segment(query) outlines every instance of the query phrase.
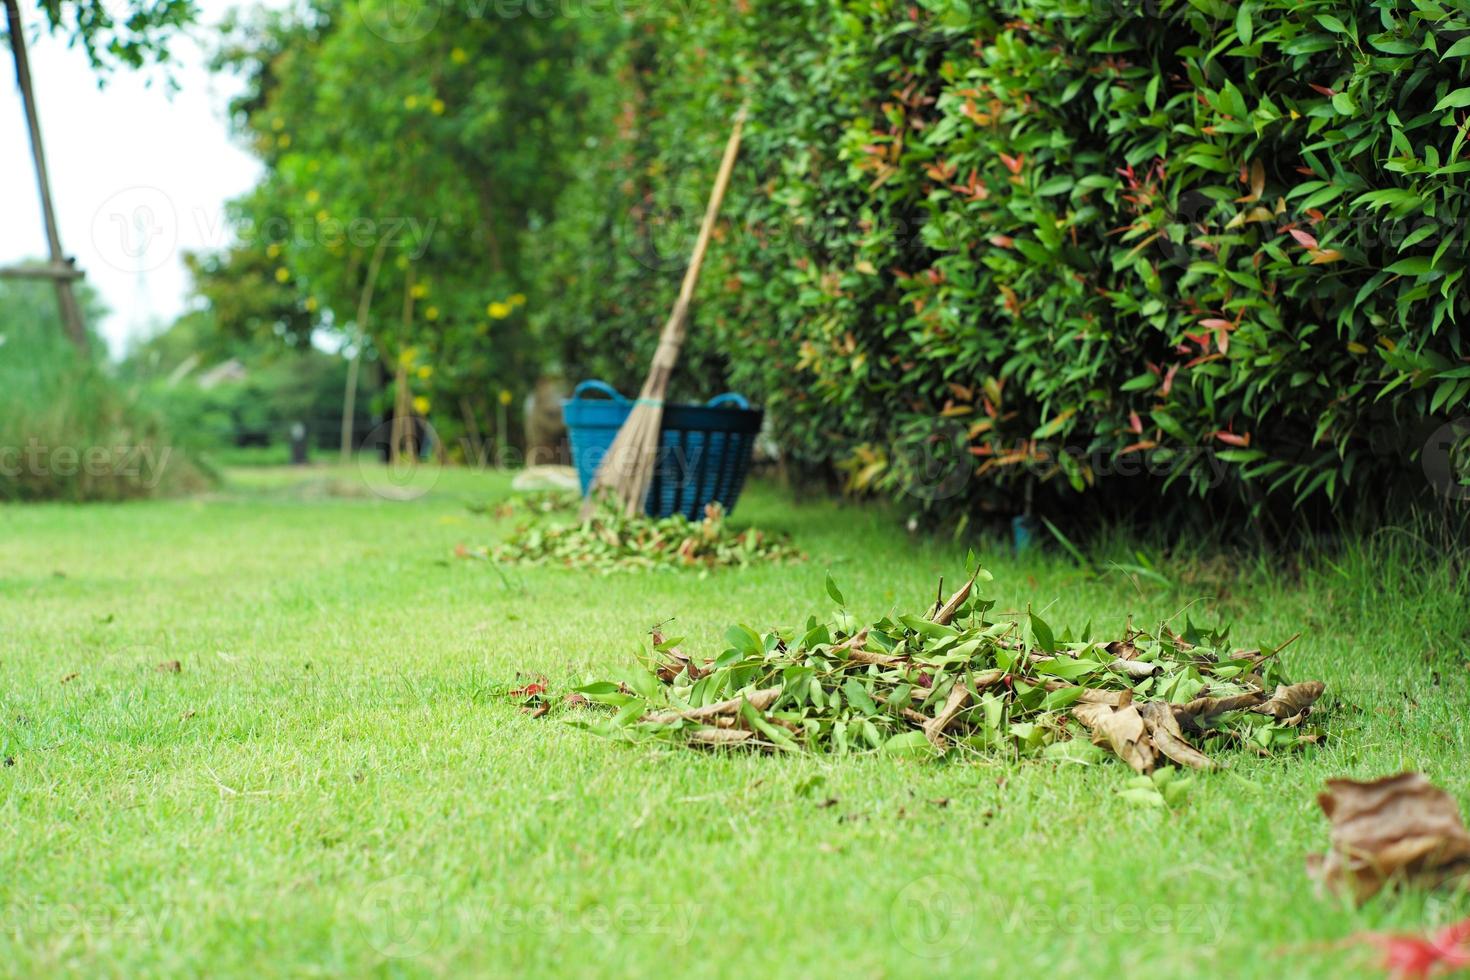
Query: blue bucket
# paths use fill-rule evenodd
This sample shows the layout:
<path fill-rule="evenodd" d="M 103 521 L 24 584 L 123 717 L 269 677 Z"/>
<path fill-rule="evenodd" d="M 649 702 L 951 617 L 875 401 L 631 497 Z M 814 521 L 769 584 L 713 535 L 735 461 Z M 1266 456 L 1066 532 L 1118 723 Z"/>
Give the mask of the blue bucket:
<path fill-rule="evenodd" d="M 707 503 L 718 502 L 728 514 L 733 511 L 749 471 L 755 442 L 764 415 L 739 394 L 726 393 L 702 405 L 666 404 L 663 414 L 659 450 L 644 510 L 653 518 L 681 514 L 693 521 L 701 519 Z M 573 458 L 584 497 L 588 492 L 597 469 L 635 404 L 603 381 L 590 380 L 580 383 L 563 405 L 563 414 L 569 433 Z M 584 398 L 588 392 L 599 392 L 607 398 Z"/>

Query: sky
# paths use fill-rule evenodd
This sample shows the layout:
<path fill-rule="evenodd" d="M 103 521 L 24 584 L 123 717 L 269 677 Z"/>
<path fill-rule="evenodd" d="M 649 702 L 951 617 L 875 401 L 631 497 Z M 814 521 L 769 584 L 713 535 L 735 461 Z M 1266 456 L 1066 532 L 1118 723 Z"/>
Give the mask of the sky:
<path fill-rule="evenodd" d="M 224 216 L 225 202 L 249 189 L 257 181 L 261 167 L 229 133 L 225 106 L 241 84 L 230 76 L 213 76 L 205 66 L 223 15 L 241 3 L 226 0 L 200 0 L 201 22 L 173 42 L 170 73 L 180 88 L 170 93 L 160 69 L 111 70 L 101 88 L 80 47 L 68 48 L 63 38 L 36 33 L 41 15 L 35 3 L 22 0 L 33 80 L 63 250 L 74 257 L 111 312 L 98 328 L 115 356 L 124 350 L 129 340 L 167 325 L 191 304 L 190 282 L 182 260 L 183 251 L 226 247 L 231 237 Z M 7 46 L 0 54 L 0 188 L 0 266 L 45 256 L 46 241 L 20 95 Z"/>

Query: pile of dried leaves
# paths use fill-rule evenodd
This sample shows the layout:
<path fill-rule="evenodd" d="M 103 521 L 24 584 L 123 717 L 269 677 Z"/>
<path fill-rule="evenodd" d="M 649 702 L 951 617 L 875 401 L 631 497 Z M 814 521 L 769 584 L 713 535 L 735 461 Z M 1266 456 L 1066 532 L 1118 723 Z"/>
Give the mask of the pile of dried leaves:
<path fill-rule="evenodd" d="M 811 618 L 803 628 L 761 632 L 735 625 L 725 634 L 730 646 L 711 660 L 696 660 L 655 630 L 652 661 L 626 678 L 576 688 L 583 697 L 615 708 L 613 716 L 573 722 L 610 738 L 656 738 L 699 747 L 726 746 L 839 753 L 873 750 L 924 757 L 953 752 L 1007 752 L 1089 763 L 1114 753 L 1142 774 L 1171 762 L 1201 770 L 1215 767 L 1213 754 L 1231 747 L 1265 753 L 1319 740 L 1321 734 L 1307 722 L 1324 688 L 1320 682 L 1285 684 L 1275 655 L 1281 650 L 1229 650 L 1224 632 L 1126 630 L 1112 641 L 1057 636 L 1041 618 L 1029 612 L 989 618 L 995 603 L 975 596 L 975 584 L 991 576 L 977 566 L 965 586 L 921 615 L 902 615 L 859 628 L 844 607 L 824 622 Z M 826 590 L 840 608 L 846 605 L 829 576 Z"/>
<path fill-rule="evenodd" d="M 591 518 L 581 522 L 546 524 L 531 523 L 518 529 L 507 542 L 493 549 L 457 549 L 459 557 L 485 559 L 505 563 L 575 567 L 605 571 L 665 567 L 706 569 L 727 566 L 743 566 L 759 562 L 805 561 L 805 557 L 784 536 L 772 535 L 754 528 L 735 530 L 729 527 L 719 504 L 710 504 L 702 521 L 692 522 L 681 515 L 658 519 L 641 515 L 629 517 L 609 506 L 601 506 Z"/>

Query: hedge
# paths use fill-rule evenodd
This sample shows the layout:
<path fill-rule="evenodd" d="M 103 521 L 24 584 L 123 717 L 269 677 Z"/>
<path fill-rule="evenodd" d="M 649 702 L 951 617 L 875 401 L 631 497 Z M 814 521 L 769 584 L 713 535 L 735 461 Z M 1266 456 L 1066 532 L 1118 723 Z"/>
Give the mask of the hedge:
<path fill-rule="evenodd" d="M 572 370 L 635 386 L 672 293 L 729 117 L 747 96 L 754 116 L 721 237 L 707 266 L 683 376 L 694 395 L 732 384 L 767 404 L 777 440 L 792 460 L 840 467 L 852 489 L 908 494 L 929 506 L 1015 505 L 1023 489 L 1069 494 L 1137 484 L 1253 503 L 1366 500 L 1413 473 L 1427 432 L 1470 411 L 1470 356 L 1464 331 L 1470 58 L 1470 16 L 1463 6 L 1431 2 L 1125 2 L 1046 0 L 1002 3 L 750 0 L 739 4 L 642 13 L 630 21 L 621 70 L 606 88 L 608 129 L 590 150 L 555 222 L 538 232 L 547 330 Z"/>

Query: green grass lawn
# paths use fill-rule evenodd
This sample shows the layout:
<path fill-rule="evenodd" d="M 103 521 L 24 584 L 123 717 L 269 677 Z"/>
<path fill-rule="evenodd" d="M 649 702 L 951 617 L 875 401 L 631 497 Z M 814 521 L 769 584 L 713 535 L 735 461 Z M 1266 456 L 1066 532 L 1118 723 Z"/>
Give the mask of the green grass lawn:
<path fill-rule="evenodd" d="M 451 558 L 455 544 L 491 542 L 512 523 L 472 514 L 465 505 L 509 496 L 509 476 L 446 472 L 429 495 L 406 503 L 372 495 L 357 469 L 233 471 L 225 488 L 204 498 L 107 506 L 0 506 L 0 971 L 105 974 L 450 974 L 526 971 L 581 975 L 1095 975 L 1148 968 L 1159 975 L 1338 976 L 1368 960 L 1327 946 L 1360 929 L 1418 929 L 1470 914 L 1465 892 L 1383 897 L 1360 910 L 1315 894 L 1302 863 L 1328 836 L 1313 798 L 1326 777 L 1418 770 L 1470 801 L 1470 682 L 1464 573 L 1400 566 L 1411 547 L 1390 536 L 1288 575 L 1259 561 L 1173 560 L 1159 566 L 1174 584 L 1086 575 L 1059 556 L 1010 557 L 997 540 L 937 541 L 909 535 L 889 512 L 827 502 L 794 503 L 773 488 L 755 487 L 734 518 L 794 535 L 809 563 L 697 575 L 669 572 L 599 576 L 550 569 L 509 571 Z M 1130 774 L 1119 762 L 1091 768 L 1036 762 L 912 763 L 892 759 L 724 756 L 606 742 L 492 696 L 495 684 L 542 673 L 558 688 L 626 665 L 654 623 L 674 617 L 690 651 L 717 652 L 728 624 L 788 625 L 831 606 L 821 587 L 828 567 L 860 618 L 923 608 L 942 573 L 953 583 L 971 545 L 994 573 L 999 610 L 1035 605 L 1053 625 L 1122 629 L 1125 617 L 1227 619 L 1241 645 L 1274 645 L 1303 632 L 1283 656 L 1294 679 L 1318 678 L 1356 707 L 1330 717 L 1334 740 L 1304 754 L 1266 759 L 1235 755 L 1230 771 L 1201 777 L 1179 810 L 1157 813 L 1115 795 Z"/>

